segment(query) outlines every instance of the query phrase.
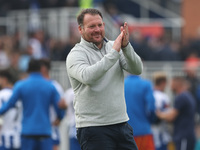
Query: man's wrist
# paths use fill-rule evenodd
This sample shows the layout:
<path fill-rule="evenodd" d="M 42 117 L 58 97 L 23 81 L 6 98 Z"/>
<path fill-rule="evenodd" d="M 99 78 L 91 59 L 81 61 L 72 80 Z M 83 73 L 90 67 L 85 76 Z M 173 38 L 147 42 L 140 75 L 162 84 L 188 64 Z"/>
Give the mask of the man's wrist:
<path fill-rule="evenodd" d="M 122 49 L 126 48 L 128 46 L 129 42 L 128 40 L 128 43 L 124 46 L 122 46 Z"/>

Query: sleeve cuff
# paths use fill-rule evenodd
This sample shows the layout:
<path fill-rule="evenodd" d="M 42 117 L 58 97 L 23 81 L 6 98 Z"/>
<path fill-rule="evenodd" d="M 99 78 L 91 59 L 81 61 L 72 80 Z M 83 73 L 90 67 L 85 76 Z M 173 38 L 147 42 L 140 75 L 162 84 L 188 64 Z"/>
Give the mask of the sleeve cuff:
<path fill-rule="evenodd" d="M 112 48 L 111 51 L 111 52 L 115 57 L 119 58 L 120 56 L 119 52 Z"/>
<path fill-rule="evenodd" d="M 132 49 L 134 50 L 130 43 L 130 41 L 127 46 L 121 49 L 124 51 L 124 52 L 129 50 Z"/>

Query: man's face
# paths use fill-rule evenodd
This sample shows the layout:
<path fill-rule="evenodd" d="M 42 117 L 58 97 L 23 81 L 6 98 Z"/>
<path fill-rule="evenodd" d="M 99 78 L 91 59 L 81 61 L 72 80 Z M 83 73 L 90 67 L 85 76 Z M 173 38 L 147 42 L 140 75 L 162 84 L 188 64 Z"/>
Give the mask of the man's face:
<path fill-rule="evenodd" d="M 98 15 L 94 15 L 86 14 L 84 17 L 83 26 L 79 26 L 79 31 L 84 39 L 89 42 L 91 42 L 98 46 L 100 48 L 102 44 L 103 39 L 105 35 L 104 23 L 103 22 L 102 18 Z"/>
<path fill-rule="evenodd" d="M 161 90 L 164 91 L 167 85 L 167 81 L 163 81 L 160 86 L 161 86 Z"/>

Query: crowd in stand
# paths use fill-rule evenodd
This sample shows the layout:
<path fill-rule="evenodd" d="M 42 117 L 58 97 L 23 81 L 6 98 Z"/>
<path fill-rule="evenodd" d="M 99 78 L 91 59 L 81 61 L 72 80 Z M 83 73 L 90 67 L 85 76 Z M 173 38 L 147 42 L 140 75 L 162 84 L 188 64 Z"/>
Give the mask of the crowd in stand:
<path fill-rule="evenodd" d="M 37 30 L 37 31 L 30 33 L 30 35 L 27 43 L 25 45 L 27 46 L 22 47 L 20 41 L 21 40 L 20 33 L 17 33 L 11 36 L 5 35 L 0 36 L 0 67 L 6 67 L 10 65 L 15 68 L 18 67 L 23 70 L 24 69 L 24 64 L 28 58 L 49 58 L 53 61 L 65 61 L 67 55 L 71 49 L 80 39 L 78 36 L 71 36 L 68 41 L 63 41 L 49 37 L 41 30 Z M 186 61 L 194 58 L 198 61 L 200 54 L 200 38 L 189 39 L 185 39 L 181 41 L 171 41 L 163 36 L 164 37 L 145 37 L 141 35 L 139 31 L 133 31 L 130 36 L 130 40 L 135 50 L 144 61 Z"/>
<path fill-rule="evenodd" d="M 29 38 L 26 43 L 22 44 L 22 40 L 21 33 L 17 32 L 13 35 L 2 35 L 1 32 L 3 30 L 0 26 L 0 66 L 6 67 L 10 65 L 15 68 L 19 65 L 20 69 L 25 70 L 25 63 L 30 57 L 37 58 L 49 58 L 54 61 L 65 61 L 66 57 L 70 50 L 80 38 L 76 34 L 71 34 L 67 41 L 63 41 L 49 37 L 44 31 L 40 30 L 34 30 L 29 33 Z M 152 36 L 145 36 L 138 30 L 132 30 L 130 37 L 130 41 L 133 46 L 135 50 L 144 61 L 184 61 L 189 58 L 194 57 L 198 59 L 200 55 L 200 36 L 192 39 L 179 39 L 175 41 L 170 39 L 169 35 L 164 33 L 163 35 L 158 37 Z M 46 8 L 72 6 L 80 6 L 81 1 L 75 0 L 54 0 L 50 1 L 44 0 L 26 0 L 6 1 L 4 0 L 0 2 L 0 16 L 5 16 L 9 10 L 28 9 L 39 8 Z M 96 4 L 98 3 L 103 5 L 105 9 L 111 16 L 116 24 L 119 25 L 121 24 L 120 15 L 119 17 L 120 10 L 118 10 L 117 4 L 113 5 L 115 1 L 113 0 L 94 0 L 90 3 Z"/>

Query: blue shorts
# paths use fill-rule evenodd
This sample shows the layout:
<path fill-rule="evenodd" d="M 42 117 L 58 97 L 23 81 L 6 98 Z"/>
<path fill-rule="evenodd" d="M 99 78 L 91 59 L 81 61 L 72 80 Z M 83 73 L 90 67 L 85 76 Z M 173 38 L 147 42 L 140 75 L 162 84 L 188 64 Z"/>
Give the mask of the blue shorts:
<path fill-rule="evenodd" d="M 53 145 L 51 137 L 46 137 L 36 138 L 26 137 L 22 136 L 21 139 L 21 150 L 53 150 Z"/>
<path fill-rule="evenodd" d="M 189 150 L 193 150 L 195 147 L 195 143 L 196 141 L 195 136 L 190 136 L 192 137 L 188 137 L 183 139 L 178 140 L 174 140 L 175 145 L 177 150 L 182 149 Z"/>

